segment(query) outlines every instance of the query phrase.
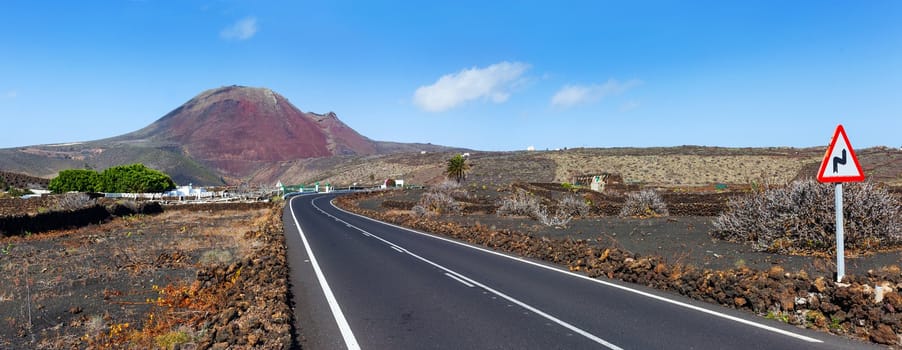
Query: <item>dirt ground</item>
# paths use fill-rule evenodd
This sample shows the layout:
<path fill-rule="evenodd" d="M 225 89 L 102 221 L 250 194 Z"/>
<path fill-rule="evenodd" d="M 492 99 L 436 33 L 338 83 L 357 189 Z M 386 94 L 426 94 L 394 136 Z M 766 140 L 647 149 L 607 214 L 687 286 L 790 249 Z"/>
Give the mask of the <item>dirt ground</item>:
<path fill-rule="evenodd" d="M 690 265 L 702 268 L 719 269 L 738 268 L 744 266 L 754 269 L 766 269 L 778 264 L 789 271 L 805 270 L 808 274 L 831 276 L 835 270 L 834 258 L 774 254 L 754 251 L 750 245 L 737 243 L 711 238 L 709 234 L 713 217 L 675 217 L 639 219 L 635 218 L 601 217 L 574 219 L 566 229 L 558 229 L 542 225 L 528 218 L 502 218 L 492 215 L 477 215 L 447 216 L 446 219 L 464 226 L 485 225 L 527 233 L 538 238 L 544 237 L 556 239 L 569 238 L 595 241 L 599 247 L 617 247 L 643 256 L 654 255 L 663 257 L 666 262 Z M 846 257 L 846 271 L 850 274 L 865 274 L 870 270 L 894 264 L 902 266 L 902 252 L 878 252 L 864 256 Z"/>
<path fill-rule="evenodd" d="M 712 229 L 713 216 L 678 216 L 655 218 L 624 218 L 606 215 L 592 215 L 582 218 L 575 218 L 564 228 L 549 227 L 527 217 L 506 217 L 478 212 L 466 214 L 444 214 L 441 219 L 466 227 L 487 226 L 492 229 L 504 229 L 524 233 L 537 238 L 562 239 L 566 238 L 587 240 L 601 247 L 617 247 L 643 256 L 650 255 L 660 256 L 667 262 L 713 269 L 724 269 L 746 267 L 757 269 L 767 269 L 774 265 L 780 265 L 788 271 L 803 270 L 810 274 L 831 277 L 835 272 L 836 261 L 833 257 L 804 256 L 777 254 L 755 251 L 750 244 L 743 244 L 712 238 L 709 233 Z M 865 275 L 868 271 L 891 265 L 902 265 L 902 252 L 897 250 L 880 252 L 859 252 L 847 257 L 845 261 L 847 274 Z M 420 198 L 422 191 L 400 191 L 387 196 L 360 201 L 360 208 L 374 210 L 386 210 L 384 202 L 414 203 Z M 475 198 L 485 198 L 476 202 L 494 203 L 503 193 L 469 188 Z M 669 201 L 685 197 L 682 202 L 692 202 L 694 194 L 685 194 L 681 196 L 669 195 L 664 197 Z M 709 208 L 705 206 L 702 211 L 709 212 Z M 726 198 L 714 197 L 722 202 Z"/>
<path fill-rule="evenodd" d="M 281 242 L 284 264 L 284 243 L 281 238 L 280 207 L 267 204 L 255 208 L 171 207 L 161 214 L 127 216 L 99 225 L 0 239 L 0 349 L 36 348 L 101 348 L 127 345 L 139 347 L 199 346 L 285 348 L 290 345 L 290 311 L 287 305 L 287 267 L 270 271 L 271 275 L 258 278 L 252 273 L 264 266 L 278 265 L 278 261 L 264 261 Z M 263 339 L 261 333 L 267 333 L 271 339 Z M 250 315 L 257 319 L 245 320 Z"/>

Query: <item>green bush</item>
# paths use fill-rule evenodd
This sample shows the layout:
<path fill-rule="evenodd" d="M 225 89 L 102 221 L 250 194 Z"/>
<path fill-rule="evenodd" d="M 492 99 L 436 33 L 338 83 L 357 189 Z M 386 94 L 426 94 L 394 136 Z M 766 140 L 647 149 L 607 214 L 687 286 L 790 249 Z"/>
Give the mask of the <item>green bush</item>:
<path fill-rule="evenodd" d="M 150 193 L 167 191 L 175 188 L 175 184 L 169 176 L 164 173 L 148 168 L 142 164 L 132 164 L 108 168 L 101 173 L 90 170 L 73 169 L 61 171 L 59 175 L 50 182 L 49 189 L 57 194 L 71 191 L 84 192 L 133 193 Z"/>
<path fill-rule="evenodd" d="M 132 164 L 113 167 L 104 170 L 100 175 L 99 184 L 98 188 L 103 192 L 120 193 L 150 193 L 167 191 L 175 188 L 175 184 L 169 176 L 161 172 L 148 168 L 142 164 Z"/>
<path fill-rule="evenodd" d="M 99 181 L 99 175 L 95 170 L 71 169 L 69 170 L 62 170 L 57 177 L 51 180 L 49 184 L 49 190 L 55 193 L 63 193 L 72 191 L 79 192 L 91 192 L 96 191 L 96 187 Z"/>

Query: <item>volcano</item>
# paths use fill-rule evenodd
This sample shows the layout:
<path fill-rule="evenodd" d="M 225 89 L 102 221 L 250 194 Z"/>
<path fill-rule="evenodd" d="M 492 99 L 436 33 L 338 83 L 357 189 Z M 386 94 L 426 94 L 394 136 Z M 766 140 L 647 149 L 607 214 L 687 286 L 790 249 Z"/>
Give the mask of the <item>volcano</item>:
<path fill-rule="evenodd" d="M 283 178 L 283 169 L 287 164 L 336 157 L 351 157 L 427 151 L 439 152 L 453 149 L 439 145 L 374 141 L 360 134 L 340 120 L 334 112 L 320 114 L 301 111 L 281 95 L 269 89 L 238 86 L 228 86 L 205 91 L 140 130 L 103 140 L 20 147 L 0 150 L 0 169 L 45 178 L 54 177 L 60 170 L 77 168 L 104 169 L 113 166 L 140 162 L 152 168 L 166 172 L 179 184 L 213 185 L 242 183 L 247 181 L 274 182 L 278 179 L 292 181 L 291 177 Z"/>
<path fill-rule="evenodd" d="M 320 114 L 303 112 L 293 105 L 283 96 L 269 89 L 237 86 L 231 86 L 205 91 L 143 129 L 111 139 L 119 143 L 167 145 L 180 148 L 182 153 L 228 176 L 242 178 L 263 164 L 307 158 L 330 157 L 340 155 L 365 155 L 376 154 L 378 148 L 375 142 L 361 135 L 338 119 L 335 113 Z"/>

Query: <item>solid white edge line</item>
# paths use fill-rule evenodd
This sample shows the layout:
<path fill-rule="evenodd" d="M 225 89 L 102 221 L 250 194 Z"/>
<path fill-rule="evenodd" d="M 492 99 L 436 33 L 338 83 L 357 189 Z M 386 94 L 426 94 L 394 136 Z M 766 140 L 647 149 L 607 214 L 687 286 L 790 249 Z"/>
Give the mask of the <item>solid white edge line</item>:
<path fill-rule="evenodd" d="M 328 304 L 333 314 L 348 350 L 359 350 L 360 347 L 345 317 L 342 312 L 338 303 L 319 265 L 298 221 L 293 209 L 293 198 L 289 202 L 289 209 L 300 236 L 303 242 L 311 264 L 324 293 Z"/>
<path fill-rule="evenodd" d="M 563 270 L 541 264 L 518 257 L 505 254 L 484 248 L 463 243 L 448 238 L 422 232 L 401 226 L 377 220 L 345 210 L 336 206 L 330 201 L 331 205 L 340 211 L 372 221 L 428 237 L 445 241 L 485 252 L 536 266 L 545 269 L 565 274 L 629 292 L 664 302 L 732 321 L 786 336 L 813 343 L 824 343 L 821 340 L 744 319 L 675 300 L 670 299 L 628 287 Z"/>
<path fill-rule="evenodd" d="M 544 312 L 532 306 L 476 281 L 446 267 L 416 254 L 409 251 L 404 251 L 415 258 L 446 272 L 445 274 L 453 278 L 466 281 L 485 290 L 503 298 L 567 329 L 585 337 L 612 350 L 623 350 L 623 349 L 569 323 Z M 396 244 L 374 234 L 371 234 L 373 238 L 377 239 L 393 247 L 397 247 Z M 318 208 L 315 203 L 311 202 L 313 206 Z"/>
<path fill-rule="evenodd" d="M 399 252 L 403 253 L 405 251 L 400 248 L 396 246 L 391 246 L 391 248 Z"/>
<path fill-rule="evenodd" d="M 475 286 L 474 285 L 455 276 L 451 274 L 446 272 L 445 275 L 453 279 L 466 286 L 471 288 Z"/>

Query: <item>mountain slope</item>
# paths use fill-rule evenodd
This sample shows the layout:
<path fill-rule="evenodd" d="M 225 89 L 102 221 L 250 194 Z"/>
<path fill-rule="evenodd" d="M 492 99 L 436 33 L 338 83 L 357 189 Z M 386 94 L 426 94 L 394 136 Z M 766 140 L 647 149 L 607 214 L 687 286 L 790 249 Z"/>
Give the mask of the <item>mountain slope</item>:
<path fill-rule="evenodd" d="M 74 168 L 104 169 L 112 166 L 137 162 L 169 173 L 178 184 L 216 185 L 249 181 L 269 181 L 282 178 L 279 164 L 307 159 L 324 158 L 339 156 L 359 156 L 422 151 L 436 152 L 451 149 L 441 146 L 372 141 L 346 125 L 333 113 L 321 114 L 302 112 L 285 98 L 269 89 L 237 86 L 229 86 L 204 91 L 148 126 L 134 132 L 102 140 L 87 142 L 32 146 L 0 150 L 0 170 L 7 170 L 42 177 L 54 177 L 59 170 Z M 253 176 L 262 171 L 267 176 Z"/>
<path fill-rule="evenodd" d="M 323 115 L 302 112 L 280 95 L 268 89 L 232 86 L 205 91 L 143 129 L 111 139 L 119 143 L 135 144 L 176 145 L 188 156 L 212 167 L 228 176 L 242 178 L 262 165 L 274 162 L 339 155 L 366 155 L 376 153 L 375 142 L 361 135 L 340 121 L 334 113 Z"/>

